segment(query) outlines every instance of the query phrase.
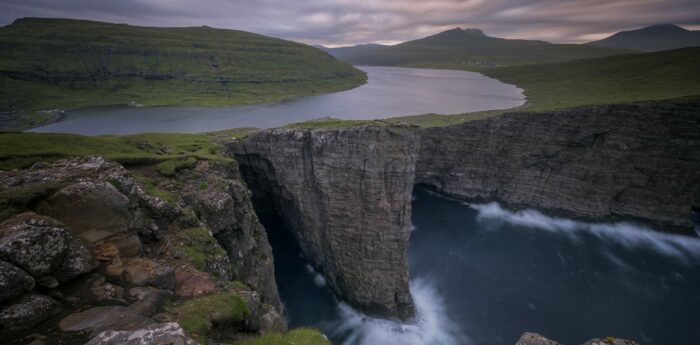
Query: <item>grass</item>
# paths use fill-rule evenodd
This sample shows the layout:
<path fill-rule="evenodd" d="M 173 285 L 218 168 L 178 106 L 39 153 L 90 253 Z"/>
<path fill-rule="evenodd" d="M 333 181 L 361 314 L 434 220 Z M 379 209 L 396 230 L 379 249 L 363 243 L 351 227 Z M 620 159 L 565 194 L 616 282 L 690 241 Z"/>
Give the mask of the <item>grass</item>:
<path fill-rule="evenodd" d="M 483 71 L 483 73 L 504 82 L 514 84 L 524 89 L 528 100 L 527 110 L 547 110 L 584 105 L 643 101 L 669 99 L 695 95 L 700 95 L 700 48 L 695 47 L 654 53 L 621 55 L 595 59 L 589 59 L 550 64 L 495 68 Z"/>
<path fill-rule="evenodd" d="M 203 227 L 195 227 L 182 230 L 176 236 L 176 243 L 174 248 L 181 251 L 185 256 L 187 261 L 191 262 L 194 267 L 201 271 L 205 271 L 208 258 L 212 256 L 227 256 L 226 250 L 220 247 L 216 239 L 212 236 L 207 228 Z"/>
<path fill-rule="evenodd" d="M 270 334 L 238 342 L 234 345 L 331 345 L 331 342 L 321 333 L 315 329 L 305 328 L 298 328 L 293 330 L 292 330 L 285 334 Z"/>
<path fill-rule="evenodd" d="M 175 315 L 181 327 L 190 335 L 198 339 L 205 339 L 214 327 L 224 328 L 242 322 L 250 313 L 244 301 L 236 294 L 232 292 L 222 292 L 198 297 L 186 301 L 179 305 L 169 307 L 168 312 Z"/>
<path fill-rule="evenodd" d="M 164 134 L 152 133 L 124 136 L 109 136 L 93 137 L 69 134 L 17 133 L 0 133 L 0 170 L 5 170 L 26 168 L 39 161 L 51 161 L 71 156 L 80 156 L 97 155 L 123 163 L 163 163 L 158 167 L 165 175 L 190 166 L 195 159 L 226 160 L 218 151 L 219 147 L 210 136 L 203 134 Z"/>
<path fill-rule="evenodd" d="M 40 114 L 36 111 L 52 109 L 71 109 L 109 105 L 158 106 L 168 105 L 222 106 L 283 101 L 295 97 L 344 90 L 364 83 L 367 77 L 364 73 L 315 48 L 302 44 L 245 32 L 204 27 L 172 28 L 143 27 L 79 20 L 24 18 L 0 29 L 0 112 L 25 113 L 22 125 L 33 125 L 51 118 L 49 114 Z"/>

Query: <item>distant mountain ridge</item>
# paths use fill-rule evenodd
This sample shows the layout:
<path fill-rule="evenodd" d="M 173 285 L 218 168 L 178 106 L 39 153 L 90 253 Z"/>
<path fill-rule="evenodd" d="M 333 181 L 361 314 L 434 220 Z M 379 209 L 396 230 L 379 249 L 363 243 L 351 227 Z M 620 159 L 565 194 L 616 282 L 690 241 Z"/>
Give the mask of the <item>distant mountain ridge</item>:
<path fill-rule="evenodd" d="M 627 50 L 572 44 L 557 44 L 533 40 L 504 39 L 487 36 L 483 31 L 473 28 L 464 29 L 456 28 L 423 38 L 389 46 L 375 45 L 361 45 L 350 47 L 334 48 L 326 49 L 330 54 L 355 65 L 374 65 L 416 67 L 450 68 L 472 70 L 479 70 L 487 67 L 547 63 L 586 58 L 595 58 L 632 52 Z"/>
<path fill-rule="evenodd" d="M 619 32 L 607 38 L 600 40 L 587 43 L 587 45 L 611 48 L 632 49 L 641 51 L 650 52 L 682 48 L 700 46 L 700 31 L 692 31 L 673 24 L 658 24 L 635 30 L 625 31 Z"/>
<path fill-rule="evenodd" d="M 0 129 L 30 126 L 47 119 L 37 119 L 36 110 L 57 109 L 72 109 L 108 105 L 126 105 L 161 106 L 168 105 L 221 106 L 276 102 L 296 97 L 349 89 L 366 82 L 365 73 L 308 45 L 241 31 L 205 27 L 147 27 L 82 20 L 37 18 L 22 18 L 7 26 L 0 27 Z M 18 120 L 17 114 L 27 114 L 26 121 Z"/>

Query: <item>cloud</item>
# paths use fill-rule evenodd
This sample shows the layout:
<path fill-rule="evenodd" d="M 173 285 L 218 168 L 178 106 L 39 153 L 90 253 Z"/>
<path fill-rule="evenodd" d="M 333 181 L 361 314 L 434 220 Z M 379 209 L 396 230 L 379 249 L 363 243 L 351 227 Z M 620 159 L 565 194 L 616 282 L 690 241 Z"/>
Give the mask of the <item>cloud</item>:
<path fill-rule="evenodd" d="M 0 25 L 5 25 L 20 17 L 57 17 L 87 19 L 151 26 L 208 26 L 243 30 L 315 44 L 340 45 L 374 42 L 397 42 L 418 38 L 457 26 L 482 28 L 489 35 L 499 37 L 537 39 L 559 42 L 583 42 L 604 37 L 615 32 L 660 23 L 673 23 L 694 28 L 700 27 L 700 1 L 694 0 L 381 0 L 172 0 L 3 0 L 0 4 Z"/>

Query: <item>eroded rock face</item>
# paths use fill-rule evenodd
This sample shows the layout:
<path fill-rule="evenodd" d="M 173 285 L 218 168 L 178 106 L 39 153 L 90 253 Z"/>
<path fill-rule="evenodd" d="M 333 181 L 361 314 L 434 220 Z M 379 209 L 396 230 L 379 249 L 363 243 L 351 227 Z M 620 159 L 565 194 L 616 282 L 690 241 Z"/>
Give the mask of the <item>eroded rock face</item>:
<path fill-rule="evenodd" d="M 525 331 L 515 345 L 561 345 L 557 342 L 549 339 L 537 333 L 526 332 Z"/>
<path fill-rule="evenodd" d="M 452 126 L 429 128 L 421 131 L 421 150 L 416 172 L 416 182 L 428 185 L 442 193 L 467 200 L 499 200 L 516 207 L 531 207 L 584 218 L 636 219 L 665 226 L 691 228 L 690 211 L 692 204 L 700 204 L 700 140 L 697 135 L 700 124 L 700 100 L 585 107 L 541 113 L 516 113 Z"/>
<path fill-rule="evenodd" d="M 381 316 L 407 318 L 413 315 L 414 309 L 408 286 L 408 274 L 406 252 L 409 236 L 414 168 L 419 145 L 416 127 L 398 127 L 362 126 L 349 128 L 304 130 L 277 129 L 255 133 L 245 141 L 230 144 L 250 188 L 260 197 L 269 199 L 292 231 L 305 255 L 326 278 L 329 285 L 342 299 L 368 313 Z"/>
<path fill-rule="evenodd" d="M 274 263 L 272 253 L 265 230 L 258 220 L 251 201 L 251 193 L 243 182 L 237 167 L 214 166 L 206 162 L 199 162 L 195 168 L 198 179 L 185 181 L 181 194 L 183 200 L 210 229 L 213 235 L 228 254 L 228 262 L 207 261 L 208 271 L 230 279 L 240 280 L 258 292 L 263 302 L 270 304 L 281 310 L 281 305 L 274 276 Z M 228 271 L 223 276 L 222 271 Z"/>

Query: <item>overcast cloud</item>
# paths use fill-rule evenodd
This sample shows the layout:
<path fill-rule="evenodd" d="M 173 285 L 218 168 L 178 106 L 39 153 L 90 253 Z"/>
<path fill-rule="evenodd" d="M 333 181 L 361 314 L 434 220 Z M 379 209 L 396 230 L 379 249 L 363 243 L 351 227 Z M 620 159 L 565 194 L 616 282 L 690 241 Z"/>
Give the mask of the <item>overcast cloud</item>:
<path fill-rule="evenodd" d="M 322 0 L 74 0 L 0 0 L 0 25 L 6 25 L 20 17 L 58 17 L 88 19 L 151 26 L 206 26 L 237 29 L 314 44 L 322 44 L 336 46 L 370 42 L 393 43 L 418 38 L 458 26 L 480 28 L 489 35 L 498 37 L 538 39 L 556 42 L 584 42 L 599 39 L 621 30 L 627 30 L 658 23 L 675 23 L 691 29 L 700 29 L 700 0 L 694 0 Z"/>

